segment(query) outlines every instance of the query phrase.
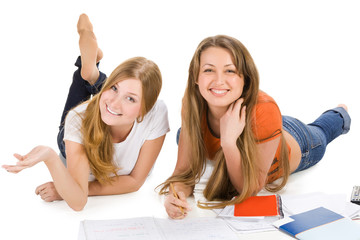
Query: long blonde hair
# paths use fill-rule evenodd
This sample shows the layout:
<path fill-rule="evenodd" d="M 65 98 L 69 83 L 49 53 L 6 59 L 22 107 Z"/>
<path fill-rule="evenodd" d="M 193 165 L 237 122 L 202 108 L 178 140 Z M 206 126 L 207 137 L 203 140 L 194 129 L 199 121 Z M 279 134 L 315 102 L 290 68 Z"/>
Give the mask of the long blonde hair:
<path fill-rule="evenodd" d="M 160 92 L 162 84 L 162 79 L 160 71 L 158 67 L 154 62 L 142 57 L 136 57 L 127 60 L 121 64 L 113 71 L 104 84 L 100 92 L 91 99 L 87 101 L 88 105 L 83 116 L 81 131 L 83 135 L 83 143 L 89 162 L 91 171 L 95 177 L 100 183 L 111 182 L 111 178 L 109 175 L 112 173 L 116 175 L 116 173 L 119 168 L 114 164 L 113 159 L 114 149 L 109 126 L 102 121 L 99 106 L 101 94 L 109 89 L 118 82 L 124 80 L 132 78 L 140 80 L 142 85 L 141 113 L 137 120 L 138 122 L 142 121 L 144 117 L 151 109 L 154 105 Z"/>
<path fill-rule="evenodd" d="M 232 56 L 238 74 L 244 75 L 244 85 L 242 97 L 246 106 L 246 124 L 242 134 L 238 138 L 236 143 L 241 155 L 243 186 L 242 192 L 238 193 L 230 180 L 227 170 L 224 154 L 222 148 L 219 149 L 214 158 L 215 165 L 211 176 L 205 188 L 203 193 L 208 201 L 221 201 L 215 202 L 198 203 L 198 206 L 204 208 L 213 208 L 222 207 L 243 201 L 254 193 L 259 185 L 258 179 L 259 171 L 257 164 L 257 150 L 256 145 L 257 141 L 255 138 L 250 124 L 253 120 L 253 111 L 257 101 L 259 89 L 259 77 L 257 69 L 251 55 L 242 43 L 236 39 L 225 35 L 218 35 L 213 37 L 208 37 L 201 42 L 196 50 L 189 67 L 189 73 L 187 86 L 183 100 L 183 109 L 187 110 L 182 112 L 182 127 L 181 131 L 185 131 L 190 140 L 191 150 L 190 168 L 184 172 L 172 176 L 163 183 L 159 194 L 166 193 L 170 182 L 181 182 L 188 186 L 194 186 L 200 179 L 205 169 L 205 150 L 201 122 L 203 115 L 206 114 L 208 106 L 205 100 L 201 95 L 197 83 L 200 66 L 200 57 L 202 52 L 210 47 L 219 47 L 228 50 Z M 282 162 L 288 162 L 287 151 L 282 151 Z M 277 187 L 273 188 L 267 186 L 268 190 L 275 191 L 280 189 Z M 284 182 L 279 187 L 285 186 L 287 178 L 284 178 Z M 285 165 L 285 176 L 289 172 Z M 282 144 L 286 141 L 282 138 Z M 235 196 L 239 197 L 230 200 Z"/>

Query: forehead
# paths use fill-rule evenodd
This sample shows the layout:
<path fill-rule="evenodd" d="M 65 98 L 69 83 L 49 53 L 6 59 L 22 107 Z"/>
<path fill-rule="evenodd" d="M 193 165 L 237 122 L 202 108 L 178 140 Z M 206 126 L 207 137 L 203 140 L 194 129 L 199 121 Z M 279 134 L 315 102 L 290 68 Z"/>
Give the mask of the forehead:
<path fill-rule="evenodd" d="M 142 92 L 142 84 L 140 80 L 138 79 L 133 78 L 130 78 L 126 79 L 118 80 L 115 84 L 120 91 L 123 92 L 129 92 L 134 93 L 140 96 Z"/>
<path fill-rule="evenodd" d="M 200 56 L 200 61 L 201 65 L 204 64 L 211 64 L 215 65 L 219 64 L 222 65 L 233 64 L 233 59 L 232 55 L 229 50 L 219 47 L 209 47 L 202 52 Z"/>

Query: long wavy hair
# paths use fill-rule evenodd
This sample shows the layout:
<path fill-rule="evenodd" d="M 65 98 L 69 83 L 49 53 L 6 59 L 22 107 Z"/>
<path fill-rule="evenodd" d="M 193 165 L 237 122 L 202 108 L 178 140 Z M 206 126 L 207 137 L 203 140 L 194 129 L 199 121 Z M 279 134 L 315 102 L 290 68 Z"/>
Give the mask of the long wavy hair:
<path fill-rule="evenodd" d="M 216 208 L 241 202 L 256 192 L 259 185 L 258 178 L 260 171 L 257 164 L 257 150 L 256 145 L 259 140 L 255 139 L 252 128 L 250 123 L 254 121 L 252 113 L 257 102 L 259 90 L 259 77 L 257 69 L 253 60 L 250 54 L 243 44 L 238 39 L 223 35 L 218 35 L 213 37 L 209 37 L 203 40 L 198 46 L 190 63 L 188 81 L 183 100 L 182 123 L 181 131 L 185 131 L 192 147 L 191 151 L 190 168 L 183 172 L 172 176 L 165 181 L 161 186 L 160 194 L 166 193 L 170 183 L 175 182 L 181 182 L 188 186 L 193 187 L 200 179 L 204 172 L 206 164 L 206 155 L 201 123 L 202 118 L 207 112 L 208 106 L 206 101 L 201 95 L 197 84 L 200 68 L 200 57 L 202 52 L 211 47 L 217 47 L 225 49 L 229 51 L 238 74 L 244 76 L 244 86 L 242 96 L 244 99 L 243 105 L 246 105 L 246 124 L 242 134 L 238 138 L 236 143 L 241 155 L 243 186 L 242 192 L 238 192 L 232 184 L 228 174 L 224 154 L 222 148 L 220 148 L 213 159 L 215 163 L 213 172 L 205 188 L 203 193 L 205 197 L 209 202 L 198 202 L 198 206 L 204 208 Z M 267 184 L 266 189 L 272 191 L 276 191 L 282 188 L 285 184 L 289 174 L 288 157 L 286 149 L 284 144 L 285 140 L 281 134 L 282 138 L 281 142 L 282 148 L 280 161 L 284 168 L 284 175 L 283 182 L 278 186 L 273 187 Z M 233 199 L 234 195 L 239 197 Z"/>
<path fill-rule="evenodd" d="M 100 98 L 103 92 L 109 90 L 112 86 L 121 81 L 132 78 L 140 80 L 142 85 L 141 111 L 140 115 L 137 119 L 138 123 L 142 121 L 145 115 L 149 112 L 156 102 L 162 86 L 162 79 L 160 71 L 157 65 L 153 62 L 143 57 L 136 57 L 127 60 L 117 67 L 106 80 L 100 92 L 87 101 L 88 105 L 84 113 L 82 121 L 81 131 L 83 135 L 83 143 L 89 162 L 91 171 L 95 177 L 100 183 L 111 183 L 111 174 L 117 175 L 116 173 L 119 168 L 113 161 L 114 149 L 112 139 L 110 132 L 110 127 L 102 121 L 100 111 L 99 104 Z"/>

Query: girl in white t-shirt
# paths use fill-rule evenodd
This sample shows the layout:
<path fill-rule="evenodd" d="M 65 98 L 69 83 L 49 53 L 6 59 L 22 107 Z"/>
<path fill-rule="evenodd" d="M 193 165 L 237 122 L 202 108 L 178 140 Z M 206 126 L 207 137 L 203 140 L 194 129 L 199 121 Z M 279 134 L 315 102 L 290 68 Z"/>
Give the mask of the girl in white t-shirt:
<path fill-rule="evenodd" d="M 52 149 L 46 146 L 38 146 L 25 155 L 14 154 L 19 161 L 14 165 L 2 165 L 8 172 L 17 173 L 42 161 L 45 163 L 54 181 L 38 186 L 36 192 L 44 201 L 65 200 L 71 208 L 78 211 L 83 209 L 87 201 L 87 197 L 93 195 L 106 195 L 119 194 L 136 191 L 142 186 L 155 162 L 169 128 L 166 104 L 157 100 L 162 84 L 161 74 L 156 64 L 142 57 L 132 58 L 119 65 L 108 78 L 96 68 L 103 55 L 97 44 L 91 23 L 86 15 L 82 14 L 79 19 L 77 27 L 80 38 L 79 43 L 81 55 L 75 65 L 79 68 L 75 72 L 62 118 L 58 140 L 60 151 L 60 156 Z"/>

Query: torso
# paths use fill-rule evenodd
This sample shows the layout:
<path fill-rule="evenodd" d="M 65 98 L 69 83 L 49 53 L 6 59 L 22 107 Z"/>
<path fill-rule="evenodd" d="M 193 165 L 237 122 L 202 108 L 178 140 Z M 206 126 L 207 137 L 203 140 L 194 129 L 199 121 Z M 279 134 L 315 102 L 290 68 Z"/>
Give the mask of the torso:
<path fill-rule="evenodd" d="M 295 171 L 300 163 L 301 159 L 301 150 L 299 145 L 295 139 L 287 132 L 284 130 L 282 130 L 282 132 L 285 138 L 287 143 L 291 149 L 291 153 L 289 161 L 290 167 L 290 171 L 291 173 Z"/>

